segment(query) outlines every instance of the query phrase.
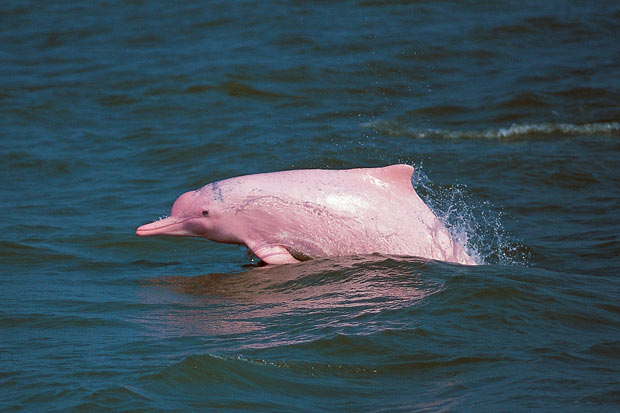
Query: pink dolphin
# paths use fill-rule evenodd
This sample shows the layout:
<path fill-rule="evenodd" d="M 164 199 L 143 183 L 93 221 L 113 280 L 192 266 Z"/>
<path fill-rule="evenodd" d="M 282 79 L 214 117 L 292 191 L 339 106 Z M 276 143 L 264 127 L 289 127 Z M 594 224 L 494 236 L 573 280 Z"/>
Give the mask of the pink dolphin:
<path fill-rule="evenodd" d="M 217 242 L 245 245 L 250 251 L 267 264 L 279 264 L 292 263 L 313 258 L 377 253 L 413 256 L 471 265 L 477 264 L 452 237 L 447 229 L 415 192 L 411 184 L 413 168 L 407 165 L 393 165 L 388 167 L 341 170 L 298 170 L 258 174 L 232 178 L 208 184 L 197 190 L 184 193 L 174 203 L 169 217 L 139 227 L 136 232 L 138 236 L 167 235 L 201 237 Z"/>

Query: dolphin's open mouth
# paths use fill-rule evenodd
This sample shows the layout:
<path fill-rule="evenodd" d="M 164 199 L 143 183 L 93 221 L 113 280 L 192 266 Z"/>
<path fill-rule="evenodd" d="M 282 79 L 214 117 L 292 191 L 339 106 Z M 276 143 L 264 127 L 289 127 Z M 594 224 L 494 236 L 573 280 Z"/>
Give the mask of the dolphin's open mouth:
<path fill-rule="evenodd" d="M 183 224 L 191 218 L 180 219 L 175 217 L 168 217 L 139 227 L 136 231 L 136 235 L 141 236 L 167 235 L 178 236 L 184 236 L 193 235 L 183 228 Z"/>

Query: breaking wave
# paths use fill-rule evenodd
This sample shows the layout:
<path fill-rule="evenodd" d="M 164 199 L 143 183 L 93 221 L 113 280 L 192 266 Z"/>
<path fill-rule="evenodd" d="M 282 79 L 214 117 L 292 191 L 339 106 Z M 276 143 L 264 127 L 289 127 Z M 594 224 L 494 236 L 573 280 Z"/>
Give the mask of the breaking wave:
<path fill-rule="evenodd" d="M 455 140 L 462 139 L 480 139 L 513 140 L 523 139 L 528 137 L 553 136 L 558 135 L 571 136 L 613 135 L 620 136 L 620 122 L 608 122 L 577 124 L 565 123 L 514 124 L 508 127 L 493 128 L 477 130 L 455 130 L 428 128 L 421 129 L 409 126 L 401 121 L 379 119 L 359 124 L 364 128 L 370 128 L 387 135 L 394 136 L 407 136 L 415 138 L 438 138 Z"/>

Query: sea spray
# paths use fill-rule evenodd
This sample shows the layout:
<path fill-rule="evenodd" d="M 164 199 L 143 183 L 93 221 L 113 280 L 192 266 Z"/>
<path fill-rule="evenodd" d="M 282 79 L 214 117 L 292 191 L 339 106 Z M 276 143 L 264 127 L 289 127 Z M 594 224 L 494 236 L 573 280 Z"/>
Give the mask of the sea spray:
<path fill-rule="evenodd" d="M 424 170 L 422 161 L 419 165 L 414 165 L 414 173 L 412 177 L 412 184 L 418 194 L 446 226 L 456 241 L 480 264 L 523 265 L 527 265 L 531 254 L 527 248 L 518 240 L 516 236 L 506 231 L 502 223 L 504 213 L 488 201 L 478 200 L 468 189 L 466 185 L 458 184 L 443 185 L 432 181 Z"/>

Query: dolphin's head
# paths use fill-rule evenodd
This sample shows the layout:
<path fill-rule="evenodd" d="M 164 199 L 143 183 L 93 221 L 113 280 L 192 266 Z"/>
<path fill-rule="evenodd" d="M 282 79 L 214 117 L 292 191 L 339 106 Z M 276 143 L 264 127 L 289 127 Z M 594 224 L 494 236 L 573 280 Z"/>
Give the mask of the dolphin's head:
<path fill-rule="evenodd" d="M 227 209 L 221 197 L 221 193 L 214 194 L 211 184 L 198 190 L 187 192 L 178 197 L 173 205 L 169 216 L 154 222 L 139 227 L 136 231 L 137 236 L 169 235 L 174 236 L 185 236 L 206 238 L 213 241 L 228 243 L 240 243 L 233 234 L 234 223 L 228 222 L 226 215 Z"/>

